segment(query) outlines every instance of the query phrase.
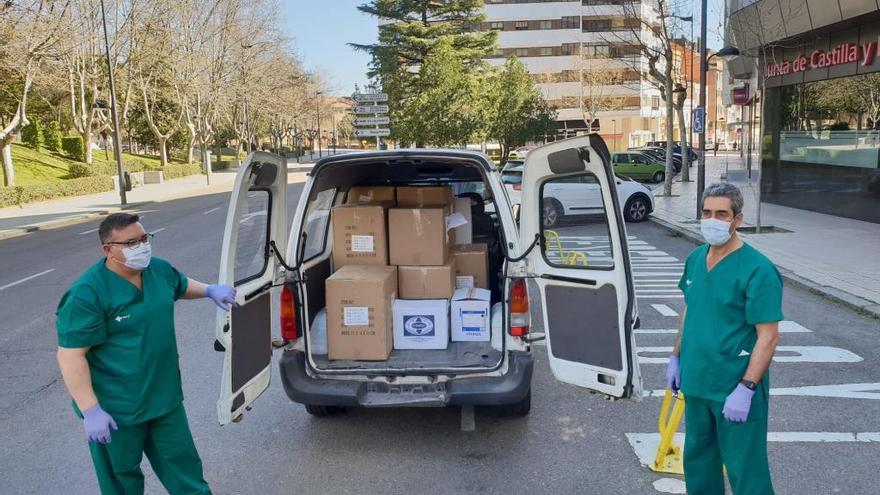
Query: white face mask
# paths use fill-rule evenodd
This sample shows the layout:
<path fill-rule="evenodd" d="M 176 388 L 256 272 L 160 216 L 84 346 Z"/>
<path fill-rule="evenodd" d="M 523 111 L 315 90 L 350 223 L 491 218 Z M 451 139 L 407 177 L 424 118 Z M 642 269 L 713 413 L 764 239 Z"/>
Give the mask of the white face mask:
<path fill-rule="evenodd" d="M 146 269 L 149 265 L 151 260 L 151 245 L 148 243 L 140 243 L 140 245 L 134 248 L 124 248 L 123 253 L 125 257 L 125 266 L 132 269 L 142 271 Z"/>
<path fill-rule="evenodd" d="M 712 218 L 707 219 L 702 219 L 700 224 L 701 232 L 704 238 L 710 245 L 714 246 L 723 245 L 731 238 L 731 234 L 730 230 L 731 224 L 727 222 Z"/>

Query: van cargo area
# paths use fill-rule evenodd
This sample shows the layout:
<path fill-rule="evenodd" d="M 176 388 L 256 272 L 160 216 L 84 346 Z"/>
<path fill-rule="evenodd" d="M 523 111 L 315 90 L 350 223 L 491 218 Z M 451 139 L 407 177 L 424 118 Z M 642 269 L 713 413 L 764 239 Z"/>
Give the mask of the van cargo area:
<path fill-rule="evenodd" d="M 478 163 L 462 158 L 436 158 L 426 159 L 391 157 L 386 160 L 359 160 L 353 155 L 350 160 L 331 162 L 315 171 L 301 230 L 292 234 L 291 243 L 297 237 L 306 239 L 302 256 L 302 292 L 305 298 L 303 321 L 306 332 L 306 343 L 312 366 L 317 371 L 339 372 L 344 371 L 388 373 L 393 374 L 429 374 L 441 371 L 479 372 L 499 368 L 504 360 L 503 339 L 504 278 L 501 273 L 504 263 L 504 234 L 495 212 L 500 208 L 509 208 L 506 197 L 494 198 L 486 177 L 486 172 Z M 333 266 L 333 242 L 340 237 L 331 231 L 330 210 L 337 205 L 357 203 L 357 198 L 348 197 L 355 190 L 361 199 L 364 186 L 450 186 L 456 198 L 469 198 L 471 205 L 469 214 L 472 236 L 467 240 L 474 244 L 485 244 L 488 255 L 486 284 L 491 294 L 490 304 L 494 318 L 493 341 L 471 342 L 449 342 L 445 349 L 393 349 L 387 360 L 367 360 L 329 359 L 326 346 L 326 316 L 327 294 L 324 282 L 339 268 Z M 322 318 L 324 336 L 315 333 L 315 322 Z M 308 243 L 309 238 L 322 240 L 323 245 L 313 246 Z"/>

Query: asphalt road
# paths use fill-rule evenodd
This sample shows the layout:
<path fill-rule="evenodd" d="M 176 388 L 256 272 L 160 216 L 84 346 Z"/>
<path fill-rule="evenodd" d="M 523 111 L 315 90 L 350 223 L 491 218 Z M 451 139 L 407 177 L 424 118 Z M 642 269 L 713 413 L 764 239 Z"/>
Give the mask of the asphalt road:
<path fill-rule="evenodd" d="M 532 414 L 525 418 L 506 418 L 477 410 L 475 431 L 462 431 L 460 409 L 354 410 L 332 418 L 314 418 L 286 398 L 277 379 L 241 423 L 218 427 L 215 410 L 222 356 L 213 350 L 214 307 L 207 301 L 179 302 L 176 319 L 186 407 L 209 482 L 218 494 L 271 493 L 571 493 L 614 494 L 657 493 L 654 482 L 677 484 L 677 477 L 658 475 L 642 466 L 628 438 L 655 431 L 660 400 L 649 396 L 640 401 L 613 401 L 555 382 L 547 365 L 545 347 L 537 345 Z M 55 364 L 54 307 L 68 285 L 100 256 L 95 221 L 0 242 L 0 388 L 0 443 L 8 453 L 0 458 L 4 493 L 93 494 L 98 490 L 81 429 Z M 777 494 L 874 494 L 880 491 L 877 463 L 880 453 L 880 343 L 877 322 L 801 290 L 788 287 L 783 306 L 792 331 L 782 334 L 782 345 L 806 347 L 778 354 L 794 359 L 806 352 L 806 362 L 777 362 L 772 366 L 773 387 L 789 394 L 772 398 L 770 429 L 778 440 L 770 442 L 770 454 Z M 629 226 L 638 287 L 642 327 L 637 337 L 639 348 L 671 347 L 675 335 L 651 331 L 675 329 L 683 302 L 673 290 L 682 262 L 693 245 L 649 223 Z M 163 203 L 143 209 L 145 227 L 157 232 L 154 251 L 194 278 L 212 282 L 216 277 L 227 193 Z M 828 398 L 814 395 L 847 394 L 847 387 L 814 390 L 799 387 L 867 383 L 865 398 Z M 665 364 L 641 364 L 646 390 L 662 388 Z M 148 493 L 164 493 L 145 461 Z M 300 187 L 291 185 L 289 196 L 292 210 Z M 643 358 L 663 358 L 668 351 L 644 352 Z M 561 235 L 575 241 L 579 233 L 562 230 Z M 821 363 L 817 359 L 852 361 Z"/>

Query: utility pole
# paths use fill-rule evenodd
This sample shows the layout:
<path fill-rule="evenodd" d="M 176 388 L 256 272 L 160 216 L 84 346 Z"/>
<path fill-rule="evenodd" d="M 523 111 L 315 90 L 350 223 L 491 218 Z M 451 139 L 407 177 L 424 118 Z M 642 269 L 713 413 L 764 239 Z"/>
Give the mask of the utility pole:
<path fill-rule="evenodd" d="M 707 36 L 707 0 L 701 0 L 701 4 L 700 55 L 701 70 L 700 75 L 700 86 L 699 107 L 705 110 L 706 104 L 707 48 L 706 40 Z M 697 186 L 696 219 L 701 218 L 701 211 L 700 204 L 705 186 L 705 124 L 702 132 L 699 133 L 698 163 L 697 178 Z M 682 150 L 683 154 L 690 151 Z"/>
<path fill-rule="evenodd" d="M 124 174 L 121 152 L 121 144 L 119 130 L 119 124 L 116 103 L 116 96 L 113 72 L 114 63 L 111 61 L 110 52 L 109 40 L 107 28 L 104 1 L 100 1 L 105 43 L 105 49 L 109 75 L 109 81 L 111 105 L 111 115 L 113 128 L 114 150 L 114 154 L 117 165 L 118 182 L 120 195 L 121 205 L 125 206 L 127 203 L 126 190 L 128 183 Z M 91 143 L 83 143 L 87 146 L 91 146 Z"/>
<path fill-rule="evenodd" d="M 324 92 L 316 92 L 316 103 L 317 125 L 317 133 L 319 158 L 323 157 L 322 156 L 321 144 L 320 111 L 320 102 L 321 96 Z"/>

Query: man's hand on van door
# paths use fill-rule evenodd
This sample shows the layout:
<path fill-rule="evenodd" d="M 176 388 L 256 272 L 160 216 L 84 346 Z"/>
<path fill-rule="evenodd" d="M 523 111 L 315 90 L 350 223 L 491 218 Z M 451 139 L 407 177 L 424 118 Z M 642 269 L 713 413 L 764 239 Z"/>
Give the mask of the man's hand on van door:
<path fill-rule="evenodd" d="M 236 289 L 229 285 L 212 284 L 206 288 L 206 294 L 218 307 L 224 311 L 229 311 L 234 304 L 235 306 Z"/>

